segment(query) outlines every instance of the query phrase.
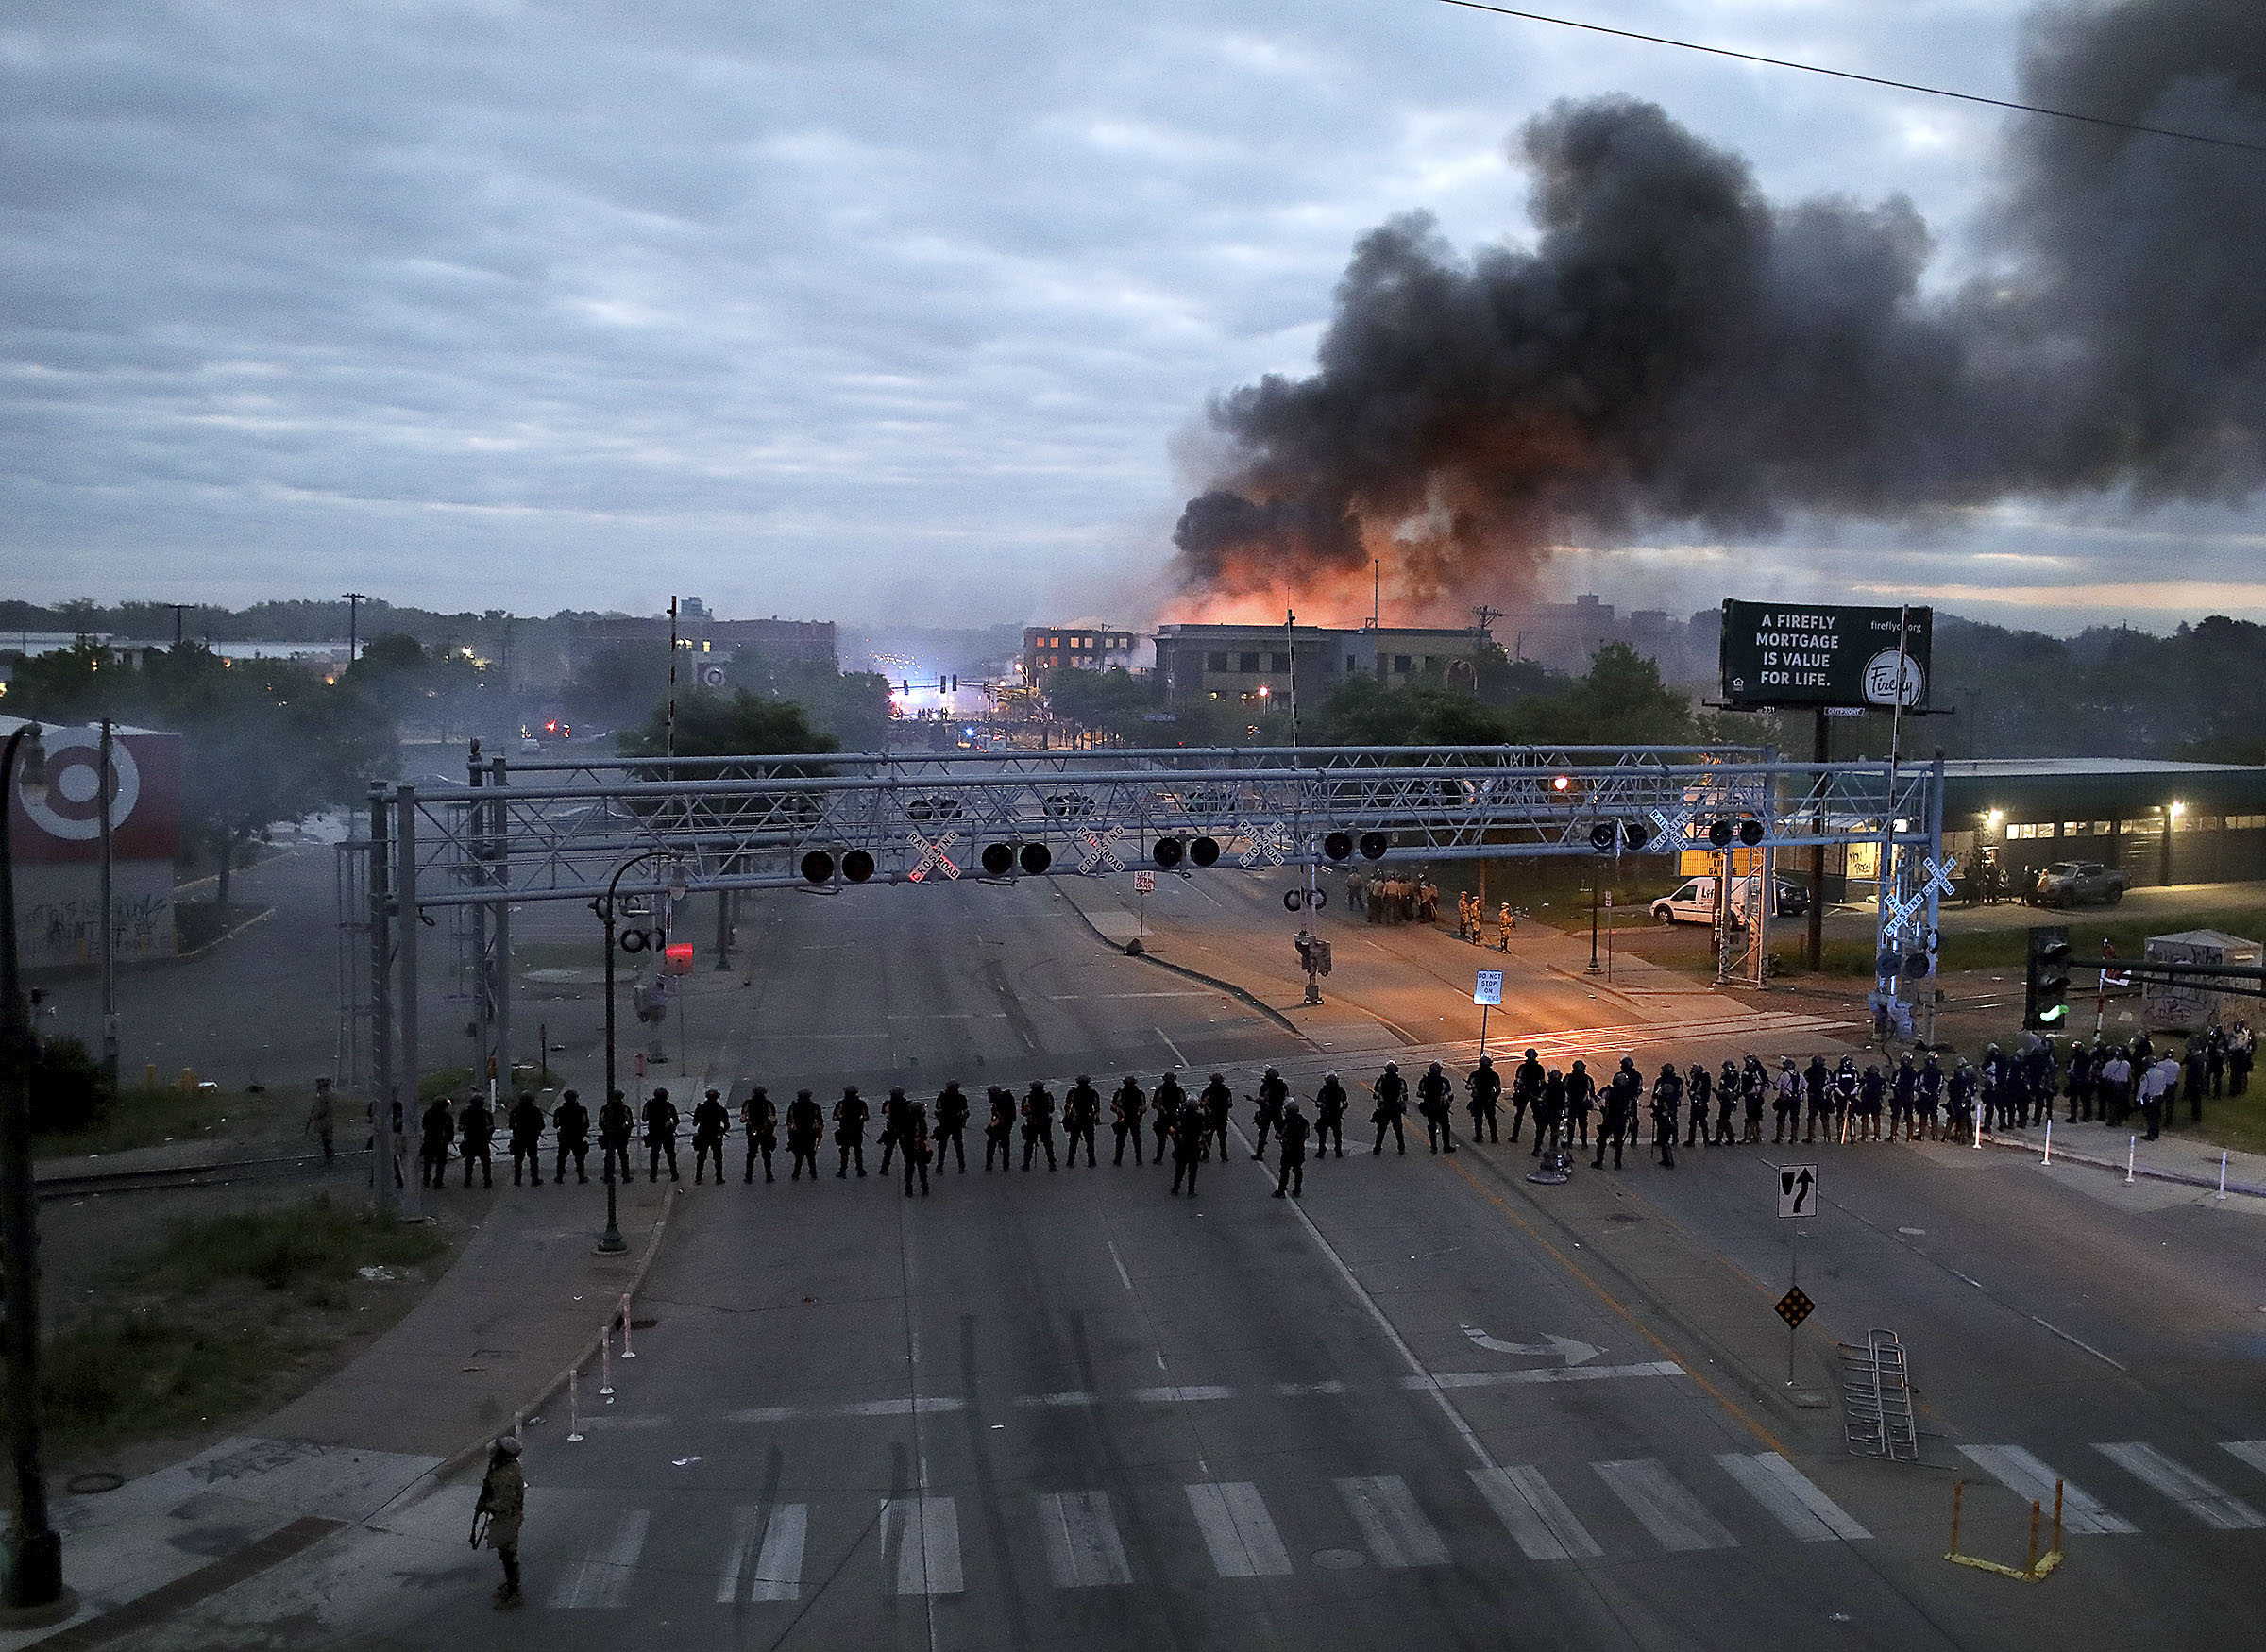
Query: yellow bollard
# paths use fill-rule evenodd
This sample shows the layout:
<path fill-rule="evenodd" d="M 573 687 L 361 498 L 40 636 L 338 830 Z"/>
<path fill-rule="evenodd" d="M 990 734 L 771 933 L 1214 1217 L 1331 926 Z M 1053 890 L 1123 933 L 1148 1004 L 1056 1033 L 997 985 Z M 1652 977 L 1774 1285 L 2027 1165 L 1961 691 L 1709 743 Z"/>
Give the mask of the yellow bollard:
<path fill-rule="evenodd" d="M 191 1068 L 183 1068 L 176 1079 L 176 1087 L 184 1091 L 194 1091 L 197 1087 L 197 1078 L 194 1070 Z"/>
<path fill-rule="evenodd" d="M 156 1063 L 152 1061 L 145 1064 L 144 1088 L 154 1091 L 160 1087 L 159 1070 Z"/>

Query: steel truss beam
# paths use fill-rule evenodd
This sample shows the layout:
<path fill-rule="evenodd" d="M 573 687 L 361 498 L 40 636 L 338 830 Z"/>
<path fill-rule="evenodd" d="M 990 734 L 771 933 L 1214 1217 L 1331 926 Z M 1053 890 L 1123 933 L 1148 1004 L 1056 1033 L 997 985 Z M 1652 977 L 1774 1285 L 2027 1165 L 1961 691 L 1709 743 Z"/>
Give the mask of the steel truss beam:
<path fill-rule="evenodd" d="M 1407 749 L 1040 753 L 983 760 L 805 757 L 599 763 L 533 768 L 491 760 L 482 786 L 416 791 L 419 902 L 426 907 L 593 899 L 625 855 L 667 851 L 692 891 L 801 886 L 803 856 L 823 850 L 839 868 L 854 851 L 871 857 L 872 884 L 924 883 L 974 871 L 983 845 L 1045 846 L 1049 876 L 1159 868 L 1158 840 L 1210 838 L 1242 867 L 1329 864 L 1332 834 L 1383 842 L 1391 855 L 1435 860 L 1593 855 L 1598 827 L 1625 827 L 1621 846 L 1660 851 L 1701 846 L 1715 818 L 1761 821 L 1767 850 L 1828 843 L 1929 847 L 1933 769 L 1874 763 L 1787 764 L 1744 749 Z"/>

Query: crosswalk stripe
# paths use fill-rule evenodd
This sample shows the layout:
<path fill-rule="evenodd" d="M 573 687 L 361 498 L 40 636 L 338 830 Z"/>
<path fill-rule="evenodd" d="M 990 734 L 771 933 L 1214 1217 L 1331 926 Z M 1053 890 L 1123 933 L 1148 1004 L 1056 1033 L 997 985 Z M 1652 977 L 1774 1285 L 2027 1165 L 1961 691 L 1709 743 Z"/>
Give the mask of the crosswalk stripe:
<path fill-rule="evenodd" d="M 1336 1485 L 1378 1565 L 1389 1569 L 1437 1566 L 1448 1563 L 1447 1550 L 1435 1529 L 1417 1506 L 1405 1481 L 1397 1475 L 1338 1478 Z"/>
<path fill-rule="evenodd" d="M 1960 1451 L 2021 1499 L 2039 1503 L 2050 1509 L 2055 1502 L 2057 1476 L 2052 1469 L 2026 1449 L 2014 1445 L 1961 1445 Z M 2136 1533 L 2139 1527 L 2112 1512 L 2076 1484 L 2062 1478 L 2064 1532 L 2084 1535 Z"/>
<path fill-rule="evenodd" d="M 1598 1475 L 1662 1546 L 1677 1553 L 1737 1546 L 1736 1539 L 1709 1514 L 1702 1505 L 1654 1459 L 1628 1459 L 1592 1464 Z"/>
<path fill-rule="evenodd" d="M 1779 1453 L 1718 1454 L 1716 1460 L 1800 1542 L 1869 1539 L 1870 1534 Z"/>
<path fill-rule="evenodd" d="M 549 1600 L 551 1608 L 610 1610 L 622 1606 L 628 1583 L 644 1547 L 650 1520 L 650 1510 L 634 1509 L 623 1513 L 610 1541 L 602 1548 L 595 1542 L 586 1548 L 577 1567 L 561 1578 Z"/>
<path fill-rule="evenodd" d="M 1041 1494 L 1037 1498 L 1050 1574 L 1057 1588 L 1121 1586 L 1131 1583 L 1130 1572 L 1106 1492 L 1091 1491 Z"/>
<path fill-rule="evenodd" d="M 735 1509 L 734 1534 L 724 1571 L 719 1578 L 715 1598 L 718 1604 L 730 1605 L 736 1601 L 740 1575 L 749 1551 L 753 1547 L 761 1528 L 762 1509 L 755 1506 L 740 1506 Z"/>
<path fill-rule="evenodd" d="M 1535 1467 L 1518 1465 L 1508 1469 L 1480 1469 L 1469 1471 L 1478 1489 L 1511 1533 L 1527 1559 L 1538 1561 L 1596 1558 L 1602 1554 L 1598 1544 Z"/>
<path fill-rule="evenodd" d="M 2095 1449 L 2169 1499 L 2184 1506 L 2206 1525 L 2220 1530 L 2256 1529 L 2266 1522 L 2258 1510 L 2150 1444 L 2137 1441 L 2096 1443 Z"/>
<path fill-rule="evenodd" d="M 2251 1467 L 2266 1474 L 2266 1441 L 2238 1441 L 2221 1442 L 2223 1448 Z"/>
<path fill-rule="evenodd" d="M 1185 1492 L 1217 1572 L 1223 1576 L 1289 1576 L 1294 1570 L 1278 1533 L 1254 1484 L 1247 1482 L 1186 1484 Z"/>
<path fill-rule="evenodd" d="M 807 1529 L 807 1505 L 801 1504 L 773 1505 L 768 1511 L 761 1506 L 741 1506 L 736 1509 L 732 1546 L 716 1592 L 717 1604 L 734 1604 L 738 1596 L 739 1580 L 753 1559 L 748 1597 L 753 1602 L 797 1600 Z"/>
<path fill-rule="evenodd" d="M 790 1601 L 798 1598 L 807 1536 L 807 1505 L 796 1503 L 776 1505 L 766 1526 L 750 1588 L 751 1601 Z"/>
<path fill-rule="evenodd" d="M 882 1552 L 886 1576 L 894 1559 L 893 1593 L 901 1596 L 958 1594 L 964 1588 L 955 1501 L 952 1496 L 922 1496 L 884 1501 L 881 1508 Z"/>

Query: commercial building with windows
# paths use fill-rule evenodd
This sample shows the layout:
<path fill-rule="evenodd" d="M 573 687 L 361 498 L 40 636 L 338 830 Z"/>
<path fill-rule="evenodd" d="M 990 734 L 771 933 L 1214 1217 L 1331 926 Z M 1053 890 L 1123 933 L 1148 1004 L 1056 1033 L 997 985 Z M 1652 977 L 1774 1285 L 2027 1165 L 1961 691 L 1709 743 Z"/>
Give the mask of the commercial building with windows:
<path fill-rule="evenodd" d="M 2266 768 L 2144 759 L 2051 758 L 1962 761 L 1946 764 L 1945 848 L 1965 865 L 1980 851 L 2006 866 L 2014 888 L 2026 888 L 2039 868 L 2057 861 L 2094 861 L 2124 871 L 2135 885 L 2266 879 Z"/>
<path fill-rule="evenodd" d="M 1087 623 L 1059 626 L 1037 626 L 1024 629 L 1023 657 L 1024 683 L 1038 684 L 1049 671 L 1064 668 L 1105 670 L 1112 666 L 1130 666 L 1138 639 L 1135 632 Z"/>
<path fill-rule="evenodd" d="M 1157 668 L 1170 700 L 1180 703 L 1208 699 L 1252 703 L 1288 692 L 1294 661 L 1301 698 L 1318 697 L 1342 679 L 1359 673 L 1401 684 L 1437 672 L 1452 683 L 1476 683 L 1478 655 L 1493 645 L 1483 632 L 1469 629 L 1395 628 L 1345 629 L 1257 625 L 1182 625 L 1160 626 L 1157 637 Z"/>

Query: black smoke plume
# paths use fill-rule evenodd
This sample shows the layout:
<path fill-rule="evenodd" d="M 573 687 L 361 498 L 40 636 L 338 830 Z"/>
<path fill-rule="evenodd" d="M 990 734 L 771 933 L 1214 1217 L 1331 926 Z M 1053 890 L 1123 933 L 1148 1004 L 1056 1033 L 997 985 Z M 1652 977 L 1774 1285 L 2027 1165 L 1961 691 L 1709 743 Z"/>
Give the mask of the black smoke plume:
<path fill-rule="evenodd" d="M 2038 116 L 2011 116 L 1982 277 L 1948 295 L 1922 292 L 1932 236 L 1908 200 L 1767 202 L 1742 159 L 1704 142 L 1647 102 L 1611 98 L 1559 104 L 1526 126 L 1513 151 L 1533 173 L 1534 247 L 1458 256 L 1422 213 L 1389 221 L 1358 243 L 1311 379 L 1268 378 L 1218 398 L 1210 412 L 1234 458 L 1216 488 L 1189 502 L 1175 535 L 1185 587 L 1223 595 L 1344 581 L 1380 555 L 1410 595 L 1447 593 L 1473 577 L 1529 567 L 1558 543 L 1611 541 L 1664 525 L 1693 524 L 1729 537 L 1767 532 L 1795 514 L 1898 519 L 2013 496 L 2119 491 L 2135 501 L 2244 498 L 2266 481 L 2266 155 Z M 2117 120 L 2266 143 L 2266 5 L 2259 0 L 2125 0 L 2040 10 L 2027 21 L 2021 76 L 2025 100 Z"/>

